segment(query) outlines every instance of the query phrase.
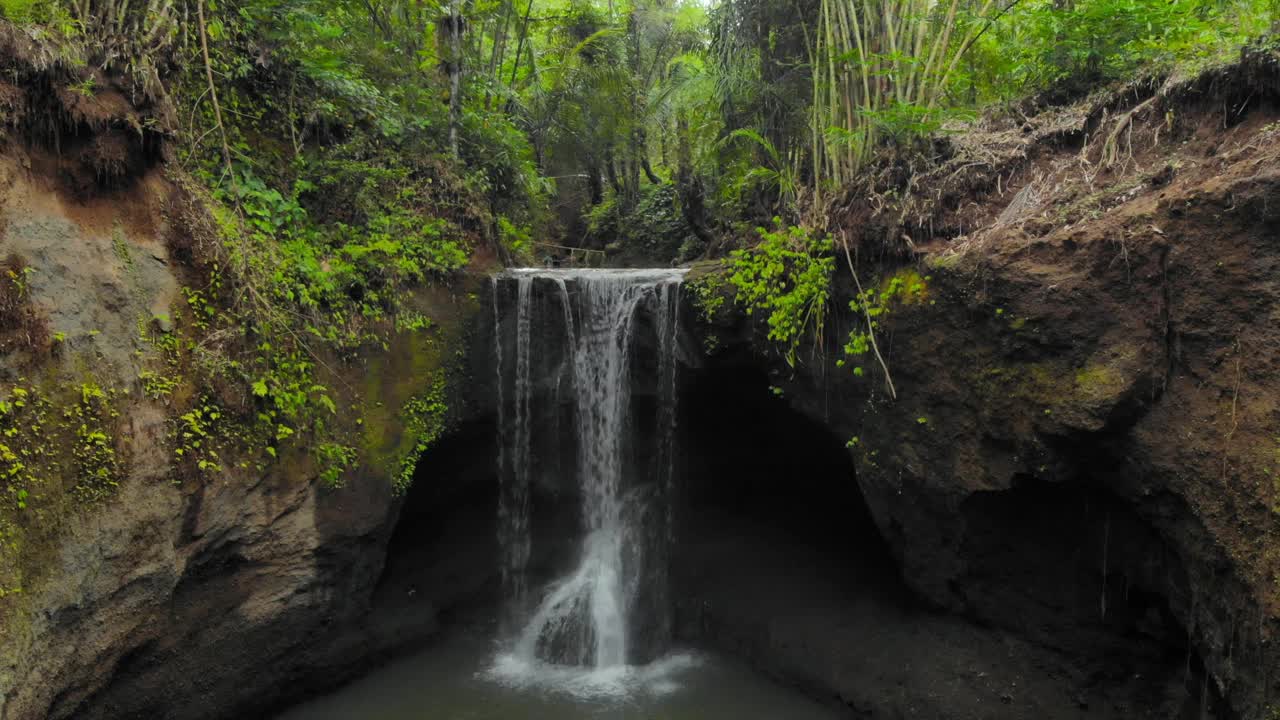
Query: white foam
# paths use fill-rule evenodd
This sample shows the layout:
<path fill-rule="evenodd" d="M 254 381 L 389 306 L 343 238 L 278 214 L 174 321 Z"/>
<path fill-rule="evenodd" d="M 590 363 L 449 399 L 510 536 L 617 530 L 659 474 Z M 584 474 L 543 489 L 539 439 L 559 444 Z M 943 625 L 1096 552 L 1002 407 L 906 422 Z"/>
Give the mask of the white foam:
<path fill-rule="evenodd" d="M 702 664 L 702 657 L 692 653 L 673 653 L 645 665 L 617 665 L 599 668 L 555 665 L 512 653 L 499 653 L 489 667 L 478 673 L 479 677 L 513 689 L 526 690 L 538 690 L 566 695 L 581 700 L 622 700 L 670 695 L 681 688 L 680 675 Z"/>

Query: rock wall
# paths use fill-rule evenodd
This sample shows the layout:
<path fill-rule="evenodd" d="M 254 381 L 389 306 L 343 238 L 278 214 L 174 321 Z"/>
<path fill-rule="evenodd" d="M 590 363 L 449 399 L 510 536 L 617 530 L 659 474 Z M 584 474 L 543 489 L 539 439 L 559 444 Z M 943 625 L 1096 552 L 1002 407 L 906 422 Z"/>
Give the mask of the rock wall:
<path fill-rule="evenodd" d="M 115 399 L 105 441 L 126 471 L 99 497 L 77 495 L 75 472 L 49 475 L 23 499 L 6 495 L 0 514 L 0 718 L 7 720 L 74 718 L 243 718 L 325 687 L 383 654 L 432 630 L 438 608 L 424 596 L 400 613 L 378 613 L 377 589 L 402 502 L 391 490 L 399 461 L 413 444 L 401 409 L 454 365 L 476 311 L 475 281 L 422 290 L 404 303 L 434 321 L 430 329 L 390 333 L 387 348 L 333 363 L 336 405 L 359 413 L 365 430 L 360 465 L 339 489 L 324 487 L 308 447 L 283 450 L 278 462 L 258 469 L 227 460 L 217 474 L 194 477 L 174 461 L 176 416 L 190 403 L 194 383 L 172 370 L 176 384 L 163 394 L 148 390 L 145 372 L 156 367 L 155 337 L 192 332 L 183 287 L 192 287 L 190 217 L 199 211 L 177 168 L 166 164 L 164 130 L 131 131 L 145 114 L 105 80 L 93 98 L 56 92 L 49 78 L 26 65 L 0 27 L 0 64 L 20 85 L 0 87 L 0 100 L 13 123 L 0 138 L 0 263 L 22 274 L 22 327 L 0 326 L 0 400 L 14 401 L 13 387 L 34 388 L 54 399 L 57 416 L 88 388 L 101 388 Z M 68 443 L 40 449 L 70 468 L 81 449 Z M 93 148 L 122 147 L 126 162 L 103 169 Z M 467 415 L 465 396 L 448 396 L 455 421 Z M 5 436 L 17 453 L 36 450 Z"/>
<path fill-rule="evenodd" d="M 210 481 L 179 480 L 171 463 L 171 409 L 141 392 L 138 320 L 173 312 L 182 276 L 163 242 L 169 183 L 154 171 L 129 188 L 90 200 L 67 199 L 54 181 L 28 169 L 13 151 L 3 159 L 5 233 L 0 254 L 18 253 L 32 266 L 32 299 L 62 340 L 58 350 L 33 366 L 9 355 L 3 378 L 11 383 L 35 372 L 48 383 L 77 386 L 86 379 L 130 391 L 121 408 L 120 453 L 129 455 L 129 473 L 114 496 L 99 503 L 56 510 L 33 499 L 32 510 L 60 531 L 19 549 L 41 566 L 20 593 L 4 598 L 5 621 L 0 629 L 0 716 L 8 720 L 43 718 L 223 718 L 309 692 L 321 667 L 331 678 L 403 639 L 380 634 L 380 618 L 368 616 L 399 505 L 389 476 L 368 466 L 338 491 L 322 488 L 305 453 L 283 458 L 280 466 L 262 473 L 231 468 Z M 425 362 L 413 342 L 405 341 L 351 373 L 404 373 L 399 382 L 386 382 L 367 402 L 397 408 L 414 389 L 413 373 Z"/>
<path fill-rule="evenodd" d="M 1280 699 L 1277 646 L 1280 557 L 1277 548 L 1280 442 L 1280 242 L 1280 136 L 1273 84 L 1236 69 L 1170 90 L 1144 105 L 1130 98 L 1108 106 L 1110 118 L 1132 118 L 1117 161 L 1103 158 L 1102 141 L 1115 130 L 1106 113 L 1082 111 L 1076 131 L 1041 134 L 1035 119 L 1022 128 L 1018 161 L 981 170 L 990 181 L 970 183 L 967 196 L 938 204 L 937 227 L 970 226 L 967 235 L 915 243 L 917 262 L 861 280 L 885 283 L 894 274 L 925 284 L 925 294 L 891 308 L 879 338 L 898 397 L 892 400 L 876 361 L 864 357 L 865 378 L 835 366 L 844 336 L 858 321 L 844 316 L 829 346 L 793 373 L 774 361 L 774 380 L 794 406 L 850 440 L 860 488 L 909 586 L 937 607 L 963 613 L 1071 653 L 1099 653 L 1115 635 L 1186 643 L 1187 667 L 1203 662 L 1211 689 L 1226 697 L 1233 717 L 1263 718 Z M 708 330 L 721 348 L 731 348 L 751 331 L 740 318 L 721 316 Z M 1273 58 L 1247 65 L 1274 77 Z M 881 242 L 845 225 L 854 242 Z M 846 270 L 841 298 L 853 296 Z"/>

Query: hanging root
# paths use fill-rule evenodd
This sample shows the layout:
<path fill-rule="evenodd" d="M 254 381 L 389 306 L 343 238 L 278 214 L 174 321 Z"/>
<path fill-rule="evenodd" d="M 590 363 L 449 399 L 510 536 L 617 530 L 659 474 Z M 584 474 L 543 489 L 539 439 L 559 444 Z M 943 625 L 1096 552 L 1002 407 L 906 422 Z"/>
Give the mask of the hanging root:
<path fill-rule="evenodd" d="M 1138 115 L 1156 106 L 1167 94 L 1173 85 L 1171 76 L 1153 96 L 1145 100 L 1118 117 L 1114 126 L 1104 142 L 1101 151 L 1100 161 L 1101 167 L 1106 168 L 1112 167 L 1118 163 L 1120 158 L 1120 140 L 1122 135 L 1131 129 L 1133 123 Z"/>

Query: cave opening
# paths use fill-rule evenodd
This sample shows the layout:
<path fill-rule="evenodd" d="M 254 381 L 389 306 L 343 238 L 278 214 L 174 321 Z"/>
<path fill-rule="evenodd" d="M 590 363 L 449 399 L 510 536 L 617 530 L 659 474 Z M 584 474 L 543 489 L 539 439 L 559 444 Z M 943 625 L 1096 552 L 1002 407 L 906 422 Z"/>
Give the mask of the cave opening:
<path fill-rule="evenodd" d="M 675 549 L 671 559 L 676 641 L 732 654 L 778 681 L 857 713 L 883 712 L 900 704 L 891 695 L 928 695 L 934 679 L 911 669 L 921 645 L 912 638 L 923 633 L 914 626 L 925 611 L 903 580 L 862 494 L 846 441 L 822 423 L 803 414 L 772 389 L 769 375 L 757 363 L 730 360 L 686 371 L 682 379 L 679 437 L 680 455 Z"/>
<path fill-rule="evenodd" d="M 799 573 L 818 574 L 824 587 L 853 583 L 865 589 L 873 588 L 888 601 L 908 603 L 911 597 L 864 501 L 844 439 L 836 437 L 829 428 L 793 409 L 784 398 L 773 392 L 767 372 L 751 365 L 731 364 L 691 371 L 682 383 L 676 556 L 673 560 L 678 583 L 718 584 L 729 588 L 741 582 L 777 587 L 778 583 L 761 583 L 758 573 L 770 569 L 770 561 L 793 576 L 785 588 L 791 594 L 810 584 L 793 575 Z M 756 578 L 734 578 L 738 571 Z"/>
<path fill-rule="evenodd" d="M 492 417 L 469 420 L 439 440 L 419 461 L 415 468 L 413 482 L 403 500 L 388 546 L 384 568 L 374 594 L 374 612 L 395 619 L 397 633 L 407 641 L 427 636 L 446 624 L 483 621 L 485 613 L 498 602 L 496 578 L 496 514 L 498 486 L 494 459 L 496 451 L 496 426 Z"/>
<path fill-rule="evenodd" d="M 931 604 L 908 587 L 860 489 L 846 441 L 773 390 L 770 375 L 757 363 L 735 357 L 685 372 L 681 392 L 678 527 L 672 566 L 677 640 L 732 653 L 782 681 L 861 713 L 941 714 L 951 717 L 989 717 L 994 703 L 1006 717 L 1083 718 L 1230 718 L 1230 713 L 1162 593 L 1160 580 L 1185 571 L 1158 532 L 1088 476 L 1055 486 L 1022 479 L 1010 490 L 974 493 L 956 509 L 966 523 L 966 542 L 958 551 L 966 565 L 954 583 L 959 601 L 947 608 Z"/>

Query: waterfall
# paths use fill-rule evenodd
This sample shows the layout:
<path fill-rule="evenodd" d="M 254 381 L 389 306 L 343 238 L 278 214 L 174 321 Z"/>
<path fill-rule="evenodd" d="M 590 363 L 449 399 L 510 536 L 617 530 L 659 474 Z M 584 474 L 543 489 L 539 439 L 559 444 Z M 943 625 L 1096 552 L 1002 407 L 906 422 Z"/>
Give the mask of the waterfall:
<path fill-rule="evenodd" d="M 495 358 L 497 373 L 497 399 L 500 435 L 499 439 L 498 472 L 503 480 L 499 497 L 499 544 L 504 554 L 499 563 L 504 594 L 518 607 L 526 598 L 525 571 L 530 551 L 529 518 L 529 488 L 531 449 L 530 416 L 530 358 L 532 277 L 522 276 L 517 279 L 516 341 L 514 350 L 513 412 L 509 415 L 503 390 L 503 373 L 504 369 L 498 280 L 494 279 Z"/>
<path fill-rule="evenodd" d="M 515 607 L 523 609 L 526 566 L 530 558 L 531 407 L 536 401 L 538 378 L 531 377 L 530 355 L 540 351 L 538 368 L 556 383 L 553 397 L 559 395 L 562 376 L 567 378 L 573 406 L 576 486 L 580 496 L 582 536 L 575 567 L 543 590 L 512 640 L 512 655 L 520 660 L 597 669 L 623 667 L 642 654 L 633 645 L 638 628 L 651 635 L 649 645 L 665 643 L 671 631 L 665 585 L 667 552 L 672 530 L 670 503 L 674 440 L 680 270 L 516 270 L 494 282 L 495 354 L 498 370 L 499 404 L 503 406 L 506 363 L 513 363 L 510 409 L 500 408 L 500 537 L 504 586 Z M 632 364 L 657 360 L 656 447 L 635 448 L 631 434 Z M 509 360 L 503 354 L 502 287 L 515 282 L 515 348 Z M 651 320 L 657 358 L 634 358 L 635 327 L 643 320 Z M 532 347 L 533 327 L 546 331 L 554 323 L 565 339 L 563 348 Z M 541 287 L 554 296 L 558 312 L 537 313 Z M 549 369 L 554 355 L 561 355 L 560 370 Z"/>

